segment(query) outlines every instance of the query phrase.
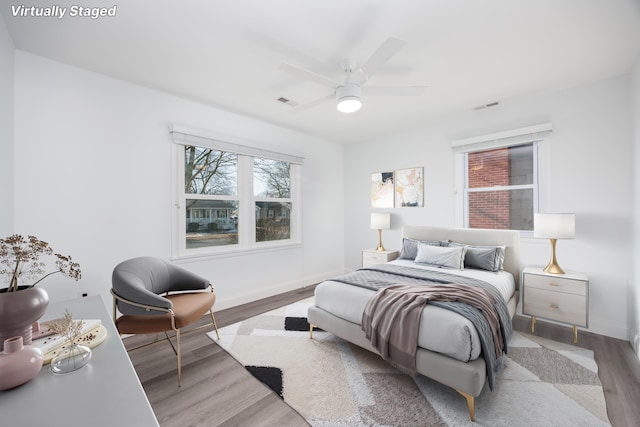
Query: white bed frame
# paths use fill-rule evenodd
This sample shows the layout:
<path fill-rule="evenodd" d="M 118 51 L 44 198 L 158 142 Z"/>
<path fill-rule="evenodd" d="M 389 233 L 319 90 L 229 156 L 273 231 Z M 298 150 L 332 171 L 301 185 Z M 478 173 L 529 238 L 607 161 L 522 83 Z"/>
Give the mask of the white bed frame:
<path fill-rule="evenodd" d="M 504 270 L 511 272 L 514 277 L 516 285 L 516 292 L 507 305 L 512 319 L 515 313 L 519 298 L 520 267 L 519 252 L 519 232 L 510 230 L 493 230 L 448 228 L 421 226 L 404 226 L 401 236 L 418 240 L 449 240 L 472 245 L 506 245 Z M 466 363 L 419 347 L 416 356 L 416 364 L 417 372 L 452 388 L 466 398 L 469 412 L 470 419 L 475 422 L 475 398 L 481 393 L 486 381 L 486 365 L 482 357 Z M 308 311 L 308 320 L 311 325 L 311 332 L 315 326 L 373 352 L 378 352 L 370 343 L 359 325 L 340 318 L 316 306 L 311 306 Z"/>

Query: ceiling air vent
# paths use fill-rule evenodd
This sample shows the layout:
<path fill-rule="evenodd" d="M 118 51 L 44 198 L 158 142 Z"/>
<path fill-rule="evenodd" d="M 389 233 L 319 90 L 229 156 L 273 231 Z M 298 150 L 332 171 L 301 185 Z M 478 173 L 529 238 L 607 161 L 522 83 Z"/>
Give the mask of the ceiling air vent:
<path fill-rule="evenodd" d="M 500 105 L 498 104 L 500 103 L 496 101 L 496 102 L 489 103 L 484 105 L 478 106 L 473 109 L 476 111 L 481 110 L 483 109 L 492 107 Z"/>
<path fill-rule="evenodd" d="M 291 100 L 287 98 L 283 97 L 280 97 L 275 100 L 281 103 L 285 104 L 292 107 L 299 105 L 299 103 Z"/>

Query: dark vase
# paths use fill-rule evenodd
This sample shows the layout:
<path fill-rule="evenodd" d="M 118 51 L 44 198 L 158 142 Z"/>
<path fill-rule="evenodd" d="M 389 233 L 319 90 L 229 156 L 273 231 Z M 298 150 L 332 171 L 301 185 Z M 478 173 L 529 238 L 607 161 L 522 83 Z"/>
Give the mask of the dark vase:
<path fill-rule="evenodd" d="M 46 291 L 37 287 L 20 287 L 18 291 L 13 292 L 9 292 L 5 289 L 0 290 L 0 351 L 4 350 L 4 341 L 9 338 L 16 336 L 22 336 L 24 345 L 30 345 L 32 341 L 32 325 L 42 317 L 46 311 L 49 302 L 49 298 Z"/>

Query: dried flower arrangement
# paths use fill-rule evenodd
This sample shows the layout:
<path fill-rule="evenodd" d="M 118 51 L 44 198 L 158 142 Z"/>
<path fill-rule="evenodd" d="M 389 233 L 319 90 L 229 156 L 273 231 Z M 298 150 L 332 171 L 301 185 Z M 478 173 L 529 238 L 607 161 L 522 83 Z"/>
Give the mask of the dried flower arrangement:
<path fill-rule="evenodd" d="M 45 278 L 56 273 L 60 273 L 78 281 L 81 277 L 80 265 L 72 260 L 71 256 L 65 256 L 54 252 L 48 243 L 41 240 L 34 236 L 29 236 L 25 239 L 22 235 L 16 234 L 0 240 L 0 275 L 8 277 L 9 286 L 7 292 L 19 291 L 18 281 L 27 279 L 34 282 L 27 287 L 33 287 Z M 46 263 L 40 260 L 41 255 L 56 256 L 55 264 L 56 269 L 46 273 Z"/>
<path fill-rule="evenodd" d="M 66 338 L 70 345 L 77 344 L 79 341 L 82 334 L 83 321 L 81 320 L 74 321 L 71 313 L 66 309 L 62 318 L 53 321 L 49 323 L 49 329 L 56 334 Z"/>

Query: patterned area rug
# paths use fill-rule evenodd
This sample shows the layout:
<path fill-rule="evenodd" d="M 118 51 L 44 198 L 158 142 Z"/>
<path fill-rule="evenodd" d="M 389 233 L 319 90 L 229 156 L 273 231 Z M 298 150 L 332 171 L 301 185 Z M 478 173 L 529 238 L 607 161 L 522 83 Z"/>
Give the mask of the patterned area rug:
<path fill-rule="evenodd" d="M 495 388 L 491 392 L 487 386 L 476 400 L 476 423 L 470 422 L 465 399 L 455 391 L 420 375 L 414 378 L 395 370 L 378 356 L 322 331 L 315 331 L 310 340 L 306 316 L 307 308 L 312 302 L 308 299 L 220 329 L 221 340 L 217 341 L 214 334 L 211 338 L 278 394 L 313 426 L 598 426 L 609 425 L 602 387 L 597 374 L 597 367 L 591 351 L 515 332 L 509 344 L 509 354 L 497 375 Z"/>

